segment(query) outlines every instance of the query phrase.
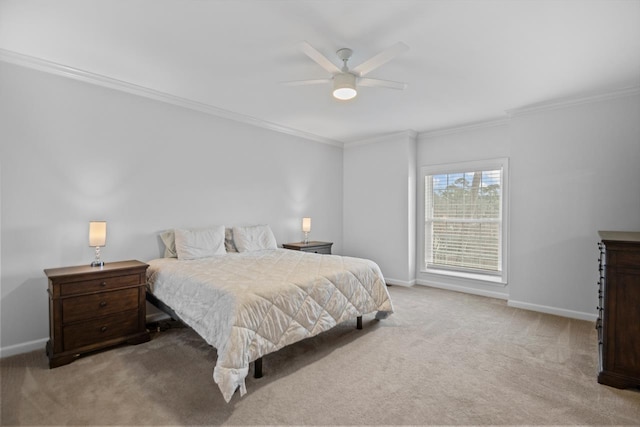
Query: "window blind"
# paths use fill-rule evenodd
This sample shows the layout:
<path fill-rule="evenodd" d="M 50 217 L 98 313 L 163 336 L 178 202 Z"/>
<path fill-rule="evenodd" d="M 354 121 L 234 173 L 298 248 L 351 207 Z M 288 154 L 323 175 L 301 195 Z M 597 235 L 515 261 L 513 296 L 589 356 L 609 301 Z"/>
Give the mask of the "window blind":
<path fill-rule="evenodd" d="M 436 268 L 499 274 L 502 270 L 501 260 L 502 236 L 502 169 L 492 169 L 475 171 L 442 173 L 425 176 L 425 264 L 427 268 Z"/>

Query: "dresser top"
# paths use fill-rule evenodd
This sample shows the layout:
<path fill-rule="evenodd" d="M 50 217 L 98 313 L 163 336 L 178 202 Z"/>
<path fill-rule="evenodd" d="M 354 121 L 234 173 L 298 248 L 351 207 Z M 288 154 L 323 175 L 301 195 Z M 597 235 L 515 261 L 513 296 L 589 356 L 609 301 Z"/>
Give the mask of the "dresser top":
<path fill-rule="evenodd" d="M 598 231 L 599 237 L 600 235 L 601 240 L 615 241 L 640 242 L 640 232 L 622 231 Z"/>

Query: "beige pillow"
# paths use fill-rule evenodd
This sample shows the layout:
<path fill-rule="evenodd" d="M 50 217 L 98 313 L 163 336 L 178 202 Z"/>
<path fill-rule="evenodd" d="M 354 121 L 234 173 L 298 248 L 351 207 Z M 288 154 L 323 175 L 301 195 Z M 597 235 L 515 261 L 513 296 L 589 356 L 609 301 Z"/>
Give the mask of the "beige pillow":
<path fill-rule="evenodd" d="M 232 228 L 225 228 L 225 248 L 228 253 L 237 253 L 238 251 L 234 242 L 233 237 L 233 232 Z"/>
<path fill-rule="evenodd" d="M 167 258 L 176 258 L 177 254 L 175 244 L 175 235 L 174 230 L 168 230 L 162 233 L 161 233 L 160 237 L 165 246 L 164 257 Z"/>

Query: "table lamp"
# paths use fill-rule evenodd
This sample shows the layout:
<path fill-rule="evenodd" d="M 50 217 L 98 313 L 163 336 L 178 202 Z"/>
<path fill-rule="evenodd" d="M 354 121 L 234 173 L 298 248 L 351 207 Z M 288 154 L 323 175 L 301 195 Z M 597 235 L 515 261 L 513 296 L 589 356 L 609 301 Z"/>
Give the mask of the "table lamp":
<path fill-rule="evenodd" d="M 95 260 L 91 264 L 92 267 L 100 267 L 104 266 L 104 262 L 100 258 L 100 247 L 106 246 L 106 221 L 91 221 L 89 224 L 89 247 L 95 247 Z"/>
<path fill-rule="evenodd" d="M 311 230 L 311 218 L 309 217 L 306 217 L 302 218 L 302 230 L 304 233 L 304 243 L 307 244 L 309 243 L 308 237 L 309 233 Z"/>

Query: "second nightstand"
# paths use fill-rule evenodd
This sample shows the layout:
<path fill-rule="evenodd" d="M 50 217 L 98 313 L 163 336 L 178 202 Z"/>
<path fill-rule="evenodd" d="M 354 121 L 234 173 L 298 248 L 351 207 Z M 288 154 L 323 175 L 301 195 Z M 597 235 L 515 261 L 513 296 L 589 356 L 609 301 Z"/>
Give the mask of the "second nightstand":
<path fill-rule="evenodd" d="M 283 248 L 287 249 L 296 250 L 321 254 L 331 254 L 331 248 L 333 244 L 332 242 L 310 241 L 307 243 L 301 242 L 289 243 L 283 244 Z"/>

